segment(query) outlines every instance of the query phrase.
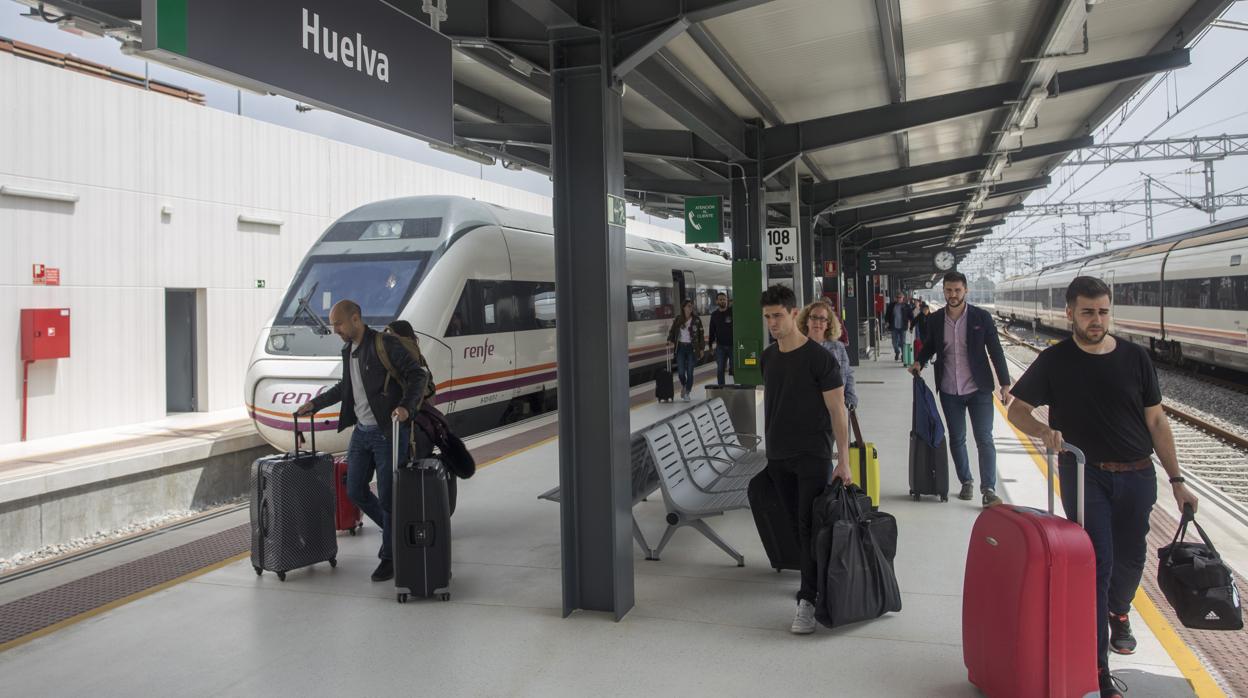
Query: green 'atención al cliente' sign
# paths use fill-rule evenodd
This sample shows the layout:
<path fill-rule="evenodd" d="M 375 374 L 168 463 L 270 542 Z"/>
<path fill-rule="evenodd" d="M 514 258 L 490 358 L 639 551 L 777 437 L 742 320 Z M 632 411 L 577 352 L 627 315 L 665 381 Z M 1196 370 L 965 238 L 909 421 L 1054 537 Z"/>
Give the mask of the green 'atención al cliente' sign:
<path fill-rule="evenodd" d="M 722 196 L 706 196 L 704 197 L 685 197 L 685 235 L 687 244 L 700 243 L 715 243 L 723 241 L 722 222 Z"/>

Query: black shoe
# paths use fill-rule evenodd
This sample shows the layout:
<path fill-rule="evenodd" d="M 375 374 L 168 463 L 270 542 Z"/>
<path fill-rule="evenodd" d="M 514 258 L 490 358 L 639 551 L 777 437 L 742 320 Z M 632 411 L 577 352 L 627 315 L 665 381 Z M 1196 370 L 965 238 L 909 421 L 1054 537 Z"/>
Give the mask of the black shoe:
<path fill-rule="evenodd" d="M 968 501 L 973 499 L 974 491 L 974 482 L 967 482 L 962 484 L 961 490 L 958 495 L 959 499 Z"/>
<path fill-rule="evenodd" d="M 1106 667 L 1099 670 L 1099 688 L 1101 698 L 1124 698 L 1123 693 L 1128 690 L 1126 684 L 1120 679 L 1112 675 Z"/>
<path fill-rule="evenodd" d="M 372 582 L 380 582 L 392 579 L 394 575 L 394 570 L 392 561 L 388 559 L 382 559 L 380 563 L 371 576 Z"/>
<path fill-rule="evenodd" d="M 1128 615 L 1120 615 L 1109 613 L 1110 638 L 1109 644 L 1112 651 L 1118 654 L 1129 655 L 1134 653 L 1137 645 L 1131 629 Z"/>

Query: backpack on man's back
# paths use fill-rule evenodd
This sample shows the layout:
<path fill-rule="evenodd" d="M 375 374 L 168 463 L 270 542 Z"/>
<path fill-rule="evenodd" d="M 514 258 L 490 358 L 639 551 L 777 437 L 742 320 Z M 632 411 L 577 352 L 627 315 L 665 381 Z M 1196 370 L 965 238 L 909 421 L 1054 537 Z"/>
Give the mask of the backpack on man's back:
<path fill-rule="evenodd" d="M 430 369 L 420 349 L 418 339 L 393 335 L 426 373 L 428 378 L 422 401 L 430 401 L 436 393 L 436 386 Z M 387 390 L 391 379 L 398 383 L 401 378 L 396 368 L 392 363 L 384 346 L 384 336 L 378 332 L 375 336 L 375 344 L 376 352 L 388 374 L 382 391 Z"/>

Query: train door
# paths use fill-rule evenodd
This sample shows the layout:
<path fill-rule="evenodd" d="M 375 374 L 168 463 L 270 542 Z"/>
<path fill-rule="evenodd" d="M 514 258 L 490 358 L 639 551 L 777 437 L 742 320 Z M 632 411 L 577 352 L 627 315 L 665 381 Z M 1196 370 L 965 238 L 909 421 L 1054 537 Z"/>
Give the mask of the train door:
<path fill-rule="evenodd" d="M 678 311 L 685 300 L 692 300 L 696 289 L 695 276 L 693 272 L 689 270 L 679 270 L 673 269 L 672 273 L 676 304 L 677 306 L 674 310 Z"/>

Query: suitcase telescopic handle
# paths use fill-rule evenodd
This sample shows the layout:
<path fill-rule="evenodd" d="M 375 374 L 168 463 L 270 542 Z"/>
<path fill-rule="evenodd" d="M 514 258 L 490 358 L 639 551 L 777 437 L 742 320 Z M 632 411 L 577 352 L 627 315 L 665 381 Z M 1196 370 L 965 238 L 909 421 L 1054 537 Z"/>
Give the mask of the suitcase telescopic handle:
<path fill-rule="evenodd" d="M 1064 441 L 1061 450 L 1070 452 L 1075 456 L 1076 464 L 1076 522 L 1081 526 L 1085 526 L 1085 483 L 1086 457 L 1083 451 L 1074 445 Z M 1057 455 L 1052 449 L 1046 449 L 1048 500 L 1048 513 L 1055 514 L 1055 460 Z"/>
<path fill-rule="evenodd" d="M 398 458 L 399 456 L 399 448 L 400 422 L 397 414 L 392 414 L 392 429 L 391 448 L 392 454 L 391 464 L 392 471 L 397 471 L 400 465 Z"/>
<path fill-rule="evenodd" d="M 301 438 L 301 433 L 299 429 L 299 415 L 297 411 L 293 414 L 294 428 L 294 452 L 295 456 L 299 455 L 300 451 L 299 447 Z M 310 445 L 312 454 L 316 452 L 315 435 L 315 412 L 308 415 L 308 428 L 310 435 Z"/>

